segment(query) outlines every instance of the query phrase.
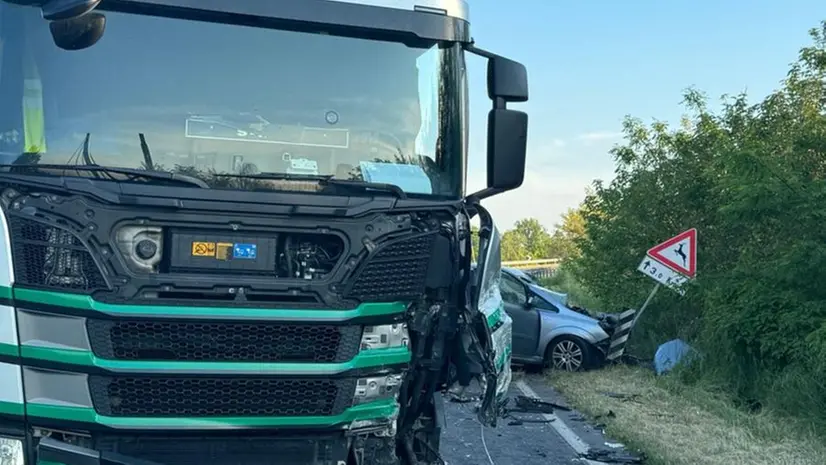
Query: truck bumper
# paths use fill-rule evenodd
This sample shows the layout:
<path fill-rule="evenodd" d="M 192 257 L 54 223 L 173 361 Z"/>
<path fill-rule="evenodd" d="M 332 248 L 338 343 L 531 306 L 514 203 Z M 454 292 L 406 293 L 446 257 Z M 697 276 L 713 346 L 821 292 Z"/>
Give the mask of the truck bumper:
<path fill-rule="evenodd" d="M 346 437 L 341 434 L 328 436 L 309 435 L 286 437 L 251 437 L 247 436 L 212 438 L 202 437 L 175 438 L 155 437 L 136 438 L 118 443 L 111 441 L 100 442 L 101 449 L 80 446 L 50 438 L 43 438 L 36 441 L 30 437 L 0 437 L 0 457 L 5 465 L 163 465 L 216 464 L 293 465 L 339 465 L 346 464 L 353 448 L 357 449 L 360 456 L 372 460 L 366 463 L 394 463 L 394 439 L 371 436 Z"/>
<path fill-rule="evenodd" d="M 243 463 L 268 464 L 335 465 L 346 463 L 348 454 L 348 442 L 343 436 L 320 438 L 286 438 L 280 439 L 266 438 L 266 446 L 263 441 L 239 441 L 240 438 L 224 438 L 219 440 L 202 438 L 195 440 L 190 439 L 158 438 L 146 441 L 142 444 L 134 443 L 126 449 L 142 455 L 138 456 L 109 451 L 102 451 L 77 446 L 48 438 L 41 439 L 37 448 L 38 465 L 170 465 L 220 463 L 230 464 Z"/>

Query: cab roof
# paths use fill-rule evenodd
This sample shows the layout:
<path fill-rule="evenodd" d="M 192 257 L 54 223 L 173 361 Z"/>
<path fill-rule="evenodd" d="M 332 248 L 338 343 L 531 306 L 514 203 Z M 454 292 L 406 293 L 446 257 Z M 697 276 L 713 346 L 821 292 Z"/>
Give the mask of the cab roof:
<path fill-rule="evenodd" d="M 470 43 L 467 0 L 215 0 L 103 0 L 97 8 L 101 11 L 116 11 L 219 22 L 227 22 L 260 27 L 269 27 L 398 41 L 432 40 Z M 24 3 L 39 4 L 44 0 L 14 0 L 13 3 Z"/>

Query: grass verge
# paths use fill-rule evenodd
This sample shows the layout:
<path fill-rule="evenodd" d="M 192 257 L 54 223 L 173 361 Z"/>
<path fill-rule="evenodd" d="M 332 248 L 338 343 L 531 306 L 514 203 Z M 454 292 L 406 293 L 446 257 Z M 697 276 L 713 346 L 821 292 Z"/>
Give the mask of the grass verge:
<path fill-rule="evenodd" d="M 667 377 L 658 377 L 644 369 L 619 366 L 583 373 L 554 373 L 547 379 L 578 411 L 606 425 L 606 435 L 626 444 L 630 449 L 641 451 L 648 457 L 647 463 L 653 465 L 821 465 L 826 464 L 826 441 L 772 412 L 753 414 L 737 409 L 727 399 L 700 387 L 683 385 Z M 605 393 L 621 394 L 623 399 L 610 396 Z"/>

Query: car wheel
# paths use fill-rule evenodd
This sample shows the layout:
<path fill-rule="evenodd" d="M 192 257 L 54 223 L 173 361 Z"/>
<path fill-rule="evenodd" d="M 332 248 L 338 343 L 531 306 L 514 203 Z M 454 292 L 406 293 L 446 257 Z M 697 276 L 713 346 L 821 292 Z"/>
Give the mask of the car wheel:
<path fill-rule="evenodd" d="M 588 362 L 590 359 L 590 348 L 585 342 L 578 338 L 570 336 L 562 336 L 552 341 L 546 350 L 545 359 L 545 366 L 554 370 L 574 372 L 581 371 L 587 368 Z"/>

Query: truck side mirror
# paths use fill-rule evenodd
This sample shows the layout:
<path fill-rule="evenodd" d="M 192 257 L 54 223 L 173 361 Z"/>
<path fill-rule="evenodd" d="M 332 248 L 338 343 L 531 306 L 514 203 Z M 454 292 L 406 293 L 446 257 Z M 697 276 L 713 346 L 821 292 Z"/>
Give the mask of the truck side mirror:
<path fill-rule="evenodd" d="M 487 89 L 489 98 L 493 101 L 500 99 L 504 102 L 524 102 L 528 101 L 528 89 L 527 72 L 525 66 L 515 61 L 499 56 L 489 57 L 487 69 Z"/>
<path fill-rule="evenodd" d="M 524 180 L 527 144 L 527 132 L 528 118 L 526 113 L 506 108 L 508 102 L 524 102 L 528 100 L 527 70 L 522 64 L 469 45 L 467 51 L 488 58 L 487 77 L 488 96 L 492 101 L 493 107 L 488 116 L 487 149 L 487 188 L 468 196 L 478 200 L 510 190 L 518 188 Z"/>
<path fill-rule="evenodd" d="M 524 179 L 526 156 L 527 122 L 528 118 L 526 113 L 508 109 L 493 109 L 489 112 L 488 119 L 487 150 L 487 187 L 496 191 L 491 195 L 518 188 Z"/>

